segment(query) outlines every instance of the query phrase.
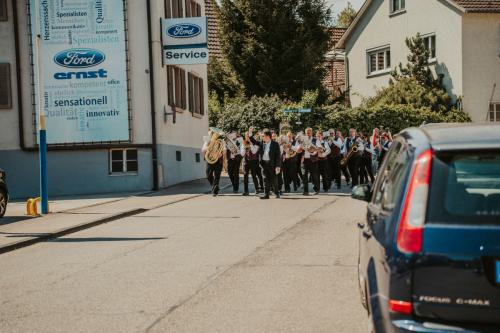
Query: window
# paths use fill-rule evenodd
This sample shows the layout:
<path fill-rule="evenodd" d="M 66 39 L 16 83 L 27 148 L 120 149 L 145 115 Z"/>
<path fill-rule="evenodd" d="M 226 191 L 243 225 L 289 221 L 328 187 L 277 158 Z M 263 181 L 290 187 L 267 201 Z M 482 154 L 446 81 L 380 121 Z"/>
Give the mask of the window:
<path fill-rule="evenodd" d="M 196 2 L 197 1 L 191 0 L 186 0 L 186 17 L 201 17 L 201 5 Z"/>
<path fill-rule="evenodd" d="M 463 224 L 475 225 L 479 224 L 500 225 L 500 151 L 496 150 L 485 151 L 448 152 L 436 153 L 433 159 L 429 202 L 431 203 L 428 208 L 427 217 L 428 223 Z"/>
<path fill-rule="evenodd" d="M 430 51 L 429 52 L 429 60 L 434 60 L 436 57 L 436 36 L 434 35 L 428 35 L 430 36 L 425 36 L 423 39 L 426 50 Z"/>
<path fill-rule="evenodd" d="M 184 0 L 166 0 L 165 3 L 165 12 L 166 18 L 180 18 L 184 17 L 184 11 L 183 4 Z"/>
<path fill-rule="evenodd" d="M 111 149 L 110 152 L 110 173 L 112 174 L 131 173 L 136 174 L 138 171 L 138 153 L 137 149 Z"/>
<path fill-rule="evenodd" d="M 200 78 L 194 74 L 190 73 L 188 75 L 189 104 L 189 109 L 193 114 L 204 115 L 205 106 L 204 103 L 204 82 L 202 78 Z"/>
<path fill-rule="evenodd" d="M 12 107 L 11 98 L 11 85 L 10 68 L 10 64 L 0 64 L 0 109 L 9 109 Z"/>
<path fill-rule="evenodd" d="M 6 21 L 8 20 L 7 5 L 7 0 L 0 0 L 0 21 Z"/>
<path fill-rule="evenodd" d="M 196 163 L 200 163 L 200 153 L 195 153 L 195 161 Z"/>
<path fill-rule="evenodd" d="M 391 66 L 390 55 L 390 48 L 383 48 L 367 52 L 368 60 L 368 75 L 372 75 L 381 73 L 385 73 L 389 71 Z"/>
<path fill-rule="evenodd" d="M 376 188 L 374 192 L 374 196 L 373 203 L 381 206 L 387 212 L 393 211 L 402 195 L 405 188 L 405 181 L 411 166 L 411 158 L 405 144 L 400 141 L 395 141 L 391 147 L 379 173 L 380 180 L 377 181 Z"/>
<path fill-rule="evenodd" d="M 185 110 L 187 106 L 186 103 L 186 74 L 185 70 L 176 66 L 167 66 L 167 70 L 168 102 L 170 106 L 179 108 Z"/>
<path fill-rule="evenodd" d="M 390 7 L 391 14 L 394 13 L 402 11 L 406 10 L 405 9 L 405 0 L 391 0 L 391 9 Z"/>
<path fill-rule="evenodd" d="M 181 151 L 176 151 L 176 161 L 182 161 L 182 155 Z"/>
<path fill-rule="evenodd" d="M 500 102 L 492 102 L 491 104 L 490 102 L 489 115 L 489 121 L 492 122 L 500 122 Z M 1 85 L 1 81 L 0 83 Z"/>

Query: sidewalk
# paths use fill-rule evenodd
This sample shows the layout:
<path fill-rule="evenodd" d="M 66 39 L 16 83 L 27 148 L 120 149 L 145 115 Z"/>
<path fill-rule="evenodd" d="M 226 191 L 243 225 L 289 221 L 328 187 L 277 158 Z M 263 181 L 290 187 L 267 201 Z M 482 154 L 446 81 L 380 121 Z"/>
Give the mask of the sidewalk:
<path fill-rule="evenodd" d="M 177 185 L 157 192 L 127 193 L 121 193 L 117 194 L 63 197 L 50 200 L 51 214 L 45 216 L 35 217 L 26 216 L 26 207 L 25 202 L 13 202 L 8 205 L 7 213 L 4 218 L 0 220 L 0 254 L 37 243 L 41 241 L 71 233 L 122 218 L 181 201 L 187 200 L 205 194 L 210 189 L 205 178 Z M 230 181 L 226 178 L 221 178 L 221 187 L 224 188 Z"/>

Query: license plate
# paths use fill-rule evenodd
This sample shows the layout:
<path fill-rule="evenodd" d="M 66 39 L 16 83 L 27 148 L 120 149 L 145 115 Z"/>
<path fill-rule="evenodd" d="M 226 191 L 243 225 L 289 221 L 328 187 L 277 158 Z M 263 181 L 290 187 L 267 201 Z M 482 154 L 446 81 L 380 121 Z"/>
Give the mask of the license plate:
<path fill-rule="evenodd" d="M 500 284 L 500 260 L 498 261 L 496 261 L 496 283 Z"/>

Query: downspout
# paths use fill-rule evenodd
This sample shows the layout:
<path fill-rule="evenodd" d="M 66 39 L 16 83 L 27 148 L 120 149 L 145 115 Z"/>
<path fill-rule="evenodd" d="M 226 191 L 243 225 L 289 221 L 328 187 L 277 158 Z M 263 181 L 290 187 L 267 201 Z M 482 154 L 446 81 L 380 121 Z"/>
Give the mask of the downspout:
<path fill-rule="evenodd" d="M 147 0 L 147 20 L 148 30 L 149 52 L 149 65 L 150 87 L 151 120 L 152 144 L 152 163 L 153 171 L 152 169 L 153 179 L 153 190 L 157 191 L 159 189 L 158 176 L 157 144 L 156 124 L 155 85 L 153 73 L 154 73 L 153 50 L 152 30 L 151 17 L 151 13 L 152 9 L 151 4 L 151 0 Z"/>
<path fill-rule="evenodd" d="M 19 37 L 18 24 L 17 7 L 18 5 L 16 0 L 12 1 L 13 6 L 13 17 L 14 33 L 15 45 L 16 67 L 17 95 L 18 111 L 19 142 L 21 150 L 26 151 L 29 149 L 25 146 L 24 137 L 24 131 L 23 110 L 22 91 L 20 63 Z"/>

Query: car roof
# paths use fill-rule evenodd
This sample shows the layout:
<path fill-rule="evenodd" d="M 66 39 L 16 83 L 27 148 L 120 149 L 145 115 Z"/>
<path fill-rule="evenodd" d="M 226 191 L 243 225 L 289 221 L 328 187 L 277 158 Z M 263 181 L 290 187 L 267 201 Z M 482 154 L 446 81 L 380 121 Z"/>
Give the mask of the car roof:
<path fill-rule="evenodd" d="M 426 137 L 429 143 L 433 149 L 438 151 L 447 150 L 491 149 L 500 149 L 500 124 L 478 123 L 442 123 L 438 124 L 427 124 L 418 128 Z"/>

